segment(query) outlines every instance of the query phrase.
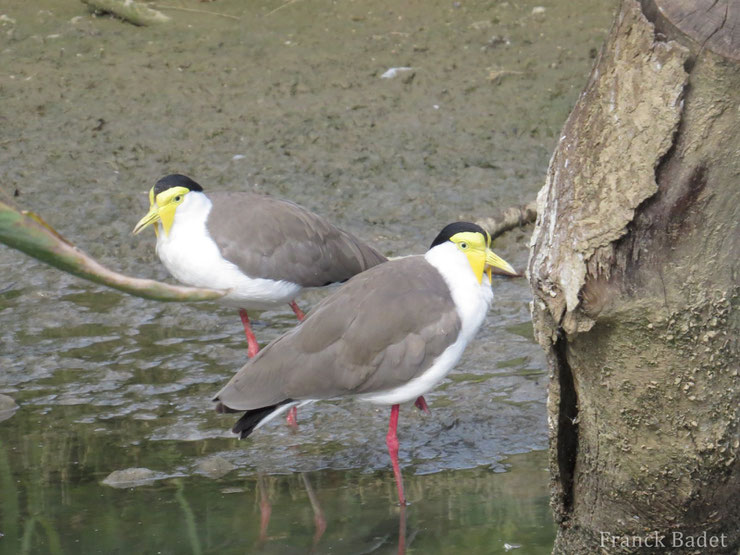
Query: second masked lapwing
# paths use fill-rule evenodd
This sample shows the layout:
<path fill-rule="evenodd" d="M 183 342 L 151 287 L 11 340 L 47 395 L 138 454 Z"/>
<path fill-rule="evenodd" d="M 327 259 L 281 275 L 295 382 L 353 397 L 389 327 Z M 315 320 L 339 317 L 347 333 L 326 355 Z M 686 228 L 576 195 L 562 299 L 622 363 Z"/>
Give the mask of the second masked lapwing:
<path fill-rule="evenodd" d="M 315 401 L 347 397 L 382 405 L 391 405 L 391 416 L 386 441 L 393 467 L 400 504 L 406 503 L 398 460 L 397 426 L 400 403 L 415 401 L 423 406 L 423 395 L 441 381 L 455 365 L 483 322 L 492 300 L 491 269 L 498 268 L 515 275 L 513 268 L 490 249 L 491 236 L 478 225 L 458 221 L 447 226 L 440 232 L 425 255 L 408 257 L 390 261 L 359 274 L 314 307 L 304 322 L 272 342 L 242 368 L 214 398 L 219 412 L 245 412 L 233 428 L 233 432 L 244 438 L 277 415 L 295 406 Z"/>
<path fill-rule="evenodd" d="M 134 227 L 135 235 L 152 223 L 157 237 L 156 251 L 164 266 L 178 281 L 191 286 L 231 290 L 219 302 L 239 309 L 248 344 L 248 354 L 250 358 L 257 354 L 259 347 L 251 327 L 247 311 L 271 309 L 282 304 L 289 304 L 300 321 L 305 316 L 294 301 L 303 289 L 324 286 L 344 281 L 369 268 L 387 260 L 383 255 L 351 234 L 336 227 L 323 218 L 294 203 L 250 192 L 215 192 L 206 194 L 200 185 L 186 175 L 174 174 L 161 178 L 149 192 L 150 210 Z"/>

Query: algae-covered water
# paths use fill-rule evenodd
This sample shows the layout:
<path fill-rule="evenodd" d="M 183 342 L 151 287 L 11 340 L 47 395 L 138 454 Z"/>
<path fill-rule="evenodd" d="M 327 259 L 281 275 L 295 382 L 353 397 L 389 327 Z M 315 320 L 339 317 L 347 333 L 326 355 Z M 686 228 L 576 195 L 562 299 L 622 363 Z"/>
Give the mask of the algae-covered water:
<path fill-rule="evenodd" d="M 148 208 L 147 190 L 166 173 L 187 173 L 208 189 L 254 190 L 297 201 L 363 238 L 390 256 L 423 252 L 443 224 L 460 219 L 478 220 L 535 197 L 561 126 L 583 85 L 612 17 L 612 1 L 323 1 L 263 2 L 172 0 L 160 6 L 173 20 L 155 27 L 136 27 L 111 17 L 92 15 L 81 1 L 5 0 L 0 4 L 0 200 L 37 212 L 67 238 L 111 268 L 136 276 L 169 279 L 154 253 L 152 234 L 131 235 L 131 229 Z M 431 416 L 404 405 L 399 425 L 400 453 L 410 506 L 399 510 L 385 443 L 388 410 L 348 401 L 327 402 L 300 409 L 298 432 L 276 420 L 241 443 L 228 433 L 235 416 L 214 414 L 210 398 L 245 361 L 246 345 L 238 315 L 212 304 L 161 304 L 120 294 L 58 272 L 5 247 L 0 247 L 0 392 L 20 405 L 16 412 L 1 412 L 0 449 L 0 553 L 73 553 L 287 553 L 464 552 L 475 553 L 548 553 L 554 536 L 548 500 L 545 360 L 531 333 L 526 280 L 496 279 L 494 307 L 457 369 L 428 398 Z M 256 315 L 256 337 L 264 344 L 295 324 L 288 306 Z M 529 229 L 510 232 L 496 242 L 495 250 L 519 269 L 526 264 Z M 136 483 L 104 482 L 115 471 L 142 467 Z M 306 309 L 327 293 L 316 291 L 299 300 Z M 393 79 L 380 78 L 391 67 L 412 67 Z"/>

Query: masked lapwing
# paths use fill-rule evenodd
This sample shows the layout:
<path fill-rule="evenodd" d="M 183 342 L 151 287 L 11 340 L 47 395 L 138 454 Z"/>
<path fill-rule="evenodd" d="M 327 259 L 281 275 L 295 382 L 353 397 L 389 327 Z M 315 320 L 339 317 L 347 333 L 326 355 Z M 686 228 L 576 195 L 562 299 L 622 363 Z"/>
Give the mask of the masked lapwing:
<path fill-rule="evenodd" d="M 425 255 L 400 258 L 374 267 L 356 276 L 315 306 L 303 323 L 272 342 L 242 368 L 214 398 L 219 412 L 245 412 L 232 429 L 243 438 L 279 414 L 295 406 L 315 401 L 350 396 L 362 401 L 392 406 L 386 443 L 391 459 L 401 504 L 406 504 L 398 461 L 398 441 L 396 431 L 400 403 L 423 400 L 422 396 L 442 380 L 455 365 L 483 322 L 492 300 L 491 269 L 499 268 L 510 274 L 516 274 L 513 268 L 490 249 L 490 235 L 475 223 L 457 222 L 447 226 L 440 232 Z"/>
<path fill-rule="evenodd" d="M 198 183 L 185 175 L 173 174 L 160 179 L 149 192 L 150 210 L 134 227 L 134 235 L 153 223 L 157 239 L 156 251 L 163 264 L 174 278 L 187 285 L 230 290 L 219 302 L 239 309 L 248 344 L 248 354 L 250 358 L 257 354 L 259 347 L 251 327 L 247 311 L 271 309 L 282 304 L 289 304 L 300 321 L 305 316 L 294 301 L 303 289 L 324 286 L 344 281 L 369 268 L 386 261 L 384 256 L 351 234 L 334 226 L 323 218 L 294 203 L 249 192 L 214 192 L 206 194 Z"/>

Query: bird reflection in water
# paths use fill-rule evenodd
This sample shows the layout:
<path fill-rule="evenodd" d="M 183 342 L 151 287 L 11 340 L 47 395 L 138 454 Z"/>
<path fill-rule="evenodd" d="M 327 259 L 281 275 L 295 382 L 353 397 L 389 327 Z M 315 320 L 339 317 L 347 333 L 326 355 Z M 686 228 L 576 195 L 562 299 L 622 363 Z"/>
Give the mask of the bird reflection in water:
<path fill-rule="evenodd" d="M 269 538 L 267 532 L 272 512 L 272 506 L 269 500 L 268 490 L 265 475 L 258 472 L 257 485 L 259 496 L 260 524 L 260 529 L 256 547 L 262 548 Z M 327 524 L 324 514 L 312 485 L 305 473 L 300 473 L 301 478 L 314 514 L 314 522 L 315 530 L 313 538 L 311 552 L 313 552 L 326 530 Z"/>
<path fill-rule="evenodd" d="M 262 547 L 267 540 L 267 530 L 271 516 L 272 508 L 267 491 L 266 480 L 264 474 L 258 473 L 257 486 L 260 498 L 259 504 L 260 512 L 260 530 L 257 543 L 257 547 Z"/>
<path fill-rule="evenodd" d="M 272 513 L 272 506 L 269 497 L 267 476 L 260 472 L 257 477 L 257 491 L 259 498 L 260 524 L 259 535 L 254 547 L 256 551 L 262 550 L 272 538 L 268 534 L 268 529 Z M 314 532 L 309 553 L 316 553 L 319 544 L 327 529 L 327 521 L 317 495 L 306 473 L 299 473 L 314 515 Z M 362 553 L 372 553 L 382 548 L 392 541 L 388 531 L 388 521 L 378 522 L 369 535 L 373 538 L 369 543 L 365 543 Z M 407 505 L 398 505 L 398 536 L 397 553 L 401 555 L 405 554 L 407 545 L 411 543 L 415 534 L 407 541 Z M 323 551 L 332 550 L 332 546 L 325 545 Z M 346 541 L 343 541 L 344 547 L 346 547 Z M 341 538 L 345 540 L 349 538 Z"/>
<path fill-rule="evenodd" d="M 398 555 L 404 555 L 406 550 L 406 504 L 402 504 L 400 507 L 399 521 L 398 544 Z"/>

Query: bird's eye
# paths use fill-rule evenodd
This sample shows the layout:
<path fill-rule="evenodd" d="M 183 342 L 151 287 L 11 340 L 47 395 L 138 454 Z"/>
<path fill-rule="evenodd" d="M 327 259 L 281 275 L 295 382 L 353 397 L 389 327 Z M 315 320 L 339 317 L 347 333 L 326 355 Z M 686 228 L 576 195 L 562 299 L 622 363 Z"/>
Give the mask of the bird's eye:
<path fill-rule="evenodd" d="M 183 198 L 179 195 L 174 198 L 174 199 L 177 203 L 178 202 Z"/>
<path fill-rule="evenodd" d="M 461 242 L 459 245 L 462 250 L 466 250 L 468 248 L 468 244 L 465 242 Z"/>

